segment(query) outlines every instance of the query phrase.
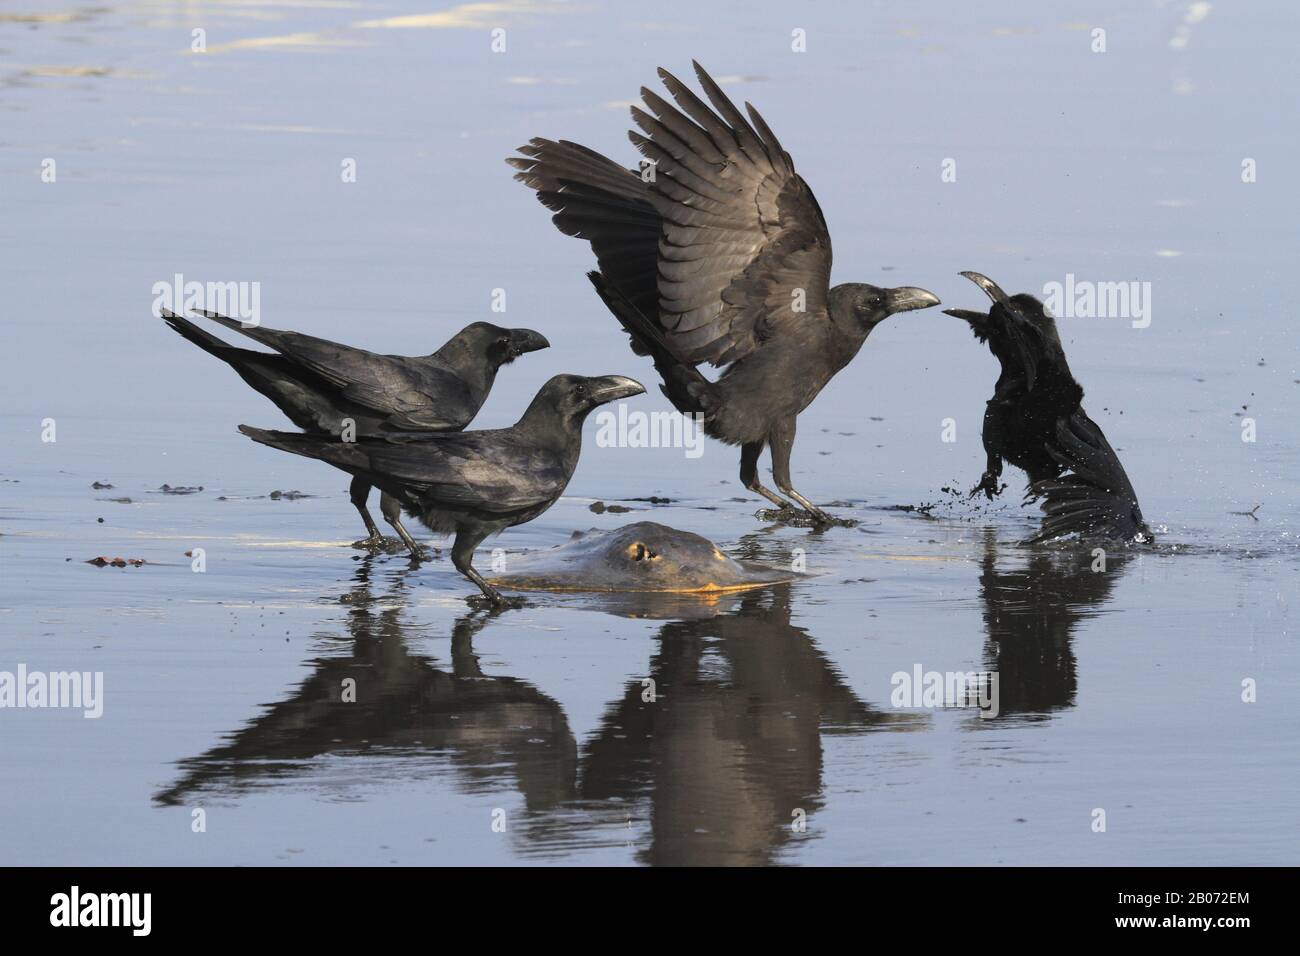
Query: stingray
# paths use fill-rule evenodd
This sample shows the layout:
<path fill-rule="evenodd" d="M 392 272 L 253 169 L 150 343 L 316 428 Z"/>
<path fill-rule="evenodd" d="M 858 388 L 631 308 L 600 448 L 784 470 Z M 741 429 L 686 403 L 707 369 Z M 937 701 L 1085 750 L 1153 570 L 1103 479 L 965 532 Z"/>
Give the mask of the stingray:
<path fill-rule="evenodd" d="M 572 541 L 548 550 L 508 557 L 505 571 L 489 579 L 492 584 L 517 590 L 608 592 L 661 592 L 706 594 L 744 590 L 800 579 L 802 574 L 734 560 L 704 537 L 652 522 L 640 522 L 609 531 L 576 532 Z"/>

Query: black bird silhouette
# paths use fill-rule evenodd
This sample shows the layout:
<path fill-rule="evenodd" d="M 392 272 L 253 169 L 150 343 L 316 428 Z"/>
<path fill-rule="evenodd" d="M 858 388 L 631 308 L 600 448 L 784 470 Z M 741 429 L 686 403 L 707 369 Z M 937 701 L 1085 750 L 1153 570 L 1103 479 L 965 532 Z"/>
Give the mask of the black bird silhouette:
<path fill-rule="evenodd" d="M 1116 454 L 1102 432 L 1082 408 L 1083 389 L 1071 374 L 1054 320 L 1040 301 L 1028 294 L 1009 296 L 989 278 L 974 272 L 961 272 L 988 295 L 992 303 L 988 313 L 962 309 L 946 309 L 945 313 L 967 321 L 978 340 L 987 344 L 1002 366 L 993 397 L 988 401 L 983 424 L 983 441 L 987 456 L 986 470 L 971 494 L 983 491 L 990 500 L 1002 491 L 999 485 L 1003 460 L 1027 472 L 1030 496 L 1040 498 L 1044 517 L 1036 542 L 1071 534 L 1150 541 L 1153 535 L 1144 520 L 1134 490 Z"/>
<path fill-rule="evenodd" d="M 504 429 L 394 436 L 345 442 L 329 437 L 270 431 L 240 425 L 240 431 L 254 440 L 285 451 L 325 461 L 383 490 L 433 532 L 455 535 L 451 558 L 456 569 L 476 584 L 493 604 L 504 604 L 503 597 L 482 578 L 471 564 L 476 547 L 489 535 L 529 521 L 546 511 L 561 496 L 579 461 L 583 421 L 599 405 L 645 392 L 643 386 L 631 379 L 617 375 L 594 378 L 560 374 L 544 384 L 517 424 Z"/>
<path fill-rule="evenodd" d="M 198 310 L 201 315 L 276 350 L 273 354 L 232 346 L 179 315 L 164 309 L 162 315 L 168 325 L 189 341 L 229 364 L 250 386 L 271 400 L 296 426 L 311 434 L 339 436 L 351 421 L 350 437 L 374 437 L 393 431 L 427 432 L 460 431 L 473 420 L 492 389 L 497 371 L 522 354 L 550 347 L 543 335 L 528 329 L 509 329 L 482 322 L 470 324 L 429 356 L 381 355 L 296 332 L 247 325 L 210 311 Z M 371 486 L 361 478 L 353 479 L 349 496 L 362 518 L 372 547 L 382 538 L 366 506 Z M 420 549 L 401 522 L 399 502 L 387 495 L 381 495 L 381 512 L 415 557 Z"/>
<path fill-rule="evenodd" d="M 589 275 L 599 294 L 630 336 L 635 353 L 651 356 L 663 380 L 662 391 L 679 412 L 702 415 L 707 435 L 741 447 L 740 477 L 745 487 L 786 510 L 793 505 L 760 483 L 757 463 L 765 445 L 770 448 L 776 488 L 822 523 L 831 519 L 792 487 L 789 467 L 798 415 L 857 353 L 874 326 L 892 314 L 939 304 L 936 296 L 918 288 L 883 289 L 857 282 L 830 287 L 832 253 L 828 226 L 812 192 L 762 117 L 746 102 L 752 126 L 697 62 L 694 68 L 713 110 L 668 71 L 658 70 L 677 107 L 643 87 L 640 95 L 653 115 L 633 106 L 632 118 L 644 133 L 628 133 L 649 162 L 632 172 L 583 145 L 535 138 L 507 161 L 519 171 L 514 177 L 535 190 L 561 232 L 590 241 L 600 268 Z M 696 367 L 705 362 L 725 369 L 717 381 L 709 381 Z"/>

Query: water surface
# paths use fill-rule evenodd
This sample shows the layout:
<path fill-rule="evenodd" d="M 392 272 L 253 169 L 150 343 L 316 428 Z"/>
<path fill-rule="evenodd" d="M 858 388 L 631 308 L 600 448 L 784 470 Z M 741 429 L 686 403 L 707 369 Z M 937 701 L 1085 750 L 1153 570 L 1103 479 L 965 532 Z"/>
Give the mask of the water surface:
<path fill-rule="evenodd" d="M 0 862 L 73 864 L 820 863 L 849 864 L 1295 864 L 1300 663 L 1290 611 L 1300 570 L 1296 533 L 1300 382 L 1293 288 L 1297 219 L 1294 54 L 1300 27 L 1290 4 L 1033 4 L 661 4 L 633 12 L 613 3 L 215 2 L 88 5 L 22 0 L 0 9 L 0 263 L 5 399 L 0 415 L 0 669 L 103 671 L 104 716 L 65 710 L 0 710 Z M 471 590 L 443 557 L 422 566 L 349 548 L 360 529 L 341 472 L 249 443 L 235 425 L 285 426 L 276 409 L 151 316 L 152 285 L 172 278 L 260 282 L 262 321 L 389 352 L 427 353 L 506 293 L 508 324 L 542 329 L 554 346 L 504 369 L 477 425 L 504 426 L 554 372 L 632 374 L 652 387 L 632 408 L 668 407 L 585 281 L 589 251 L 558 233 L 501 160 L 533 135 L 571 138 L 632 163 L 626 106 L 662 65 L 687 76 L 693 56 L 764 112 L 828 212 L 839 280 L 927 286 L 952 306 L 978 307 L 982 296 L 956 272 L 976 268 L 1015 292 L 1067 277 L 1152 283 L 1152 320 L 1061 319 L 1062 334 L 1090 412 L 1119 450 L 1159 538 L 1157 548 L 1108 555 L 1102 572 L 1088 548 L 1024 548 L 1036 514 L 1018 505 L 1021 475 L 998 503 L 979 507 L 942 490 L 973 486 L 984 464 L 978 429 L 997 365 L 960 324 L 932 310 L 891 319 L 800 420 L 795 486 L 861 524 L 822 533 L 761 523 L 738 483 L 735 449 L 602 449 L 589 439 L 568 495 L 542 518 L 489 544 L 516 551 L 562 543 L 572 531 L 649 518 L 710 537 L 735 556 L 785 565 L 802 553 L 812 579 L 708 602 L 533 594 L 527 607 L 492 615 L 465 602 Z M 896 706 L 891 675 L 923 671 L 997 671 L 1001 712 Z M 141 568 L 91 567 L 96 555 L 145 558 Z M 634 513 L 591 513 L 592 501 L 623 501 Z M 356 680 L 357 704 L 336 702 L 346 679 Z M 162 484 L 203 487 L 191 496 L 157 493 Z M 807 30 L 807 53 L 790 52 L 793 29 Z M 506 53 L 491 52 L 492 28 L 506 28 Z M 191 549 L 207 552 L 206 573 L 191 572 Z"/>

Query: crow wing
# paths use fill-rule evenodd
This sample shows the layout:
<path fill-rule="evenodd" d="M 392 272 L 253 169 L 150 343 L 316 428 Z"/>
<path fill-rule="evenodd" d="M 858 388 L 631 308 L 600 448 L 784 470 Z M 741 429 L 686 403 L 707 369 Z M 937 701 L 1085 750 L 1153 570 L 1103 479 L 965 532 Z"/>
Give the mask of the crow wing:
<path fill-rule="evenodd" d="M 659 319 L 675 352 L 686 362 L 723 365 L 748 355 L 768 339 L 795 334 L 809 321 L 828 321 L 827 304 L 832 257 L 830 236 L 822 211 L 806 182 L 795 172 L 793 162 L 756 109 L 745 103 L 752 125 L 697 62 L 695 72 L 714 110 L 665 69 L 658 72 L 678 107 L 645 88 L 640 93 L 651 114 L 633 106 L 632 117 L 645 135 L 631 130 L 630 139 L 656 166 L 648 197 L 662 220 L 658 262 Z"/>
<path fill-rule="evenodd" d="M 508 429 L 430 436 L 394 442 L 366 442 L 365 449 L 372 472 L 391 478 L 416 492 L 425 505 L 503 515 L 549 505 L 562 494 L 572 474 L 572 465 L 559 453 L 521 440 Z"/>
<path fill-rule="evenodd" d="M 340 396 L 386 418 L 389 427 L 432 431 L 463 429 L 479 410 L 468 385 L 457 373 L 434 358 L 381 355 L 301 333 L 256 326 L 244 327 L 241 323 L 212 312 L 197 310 L 206 317 L 274 349 L 287 359 L 310 371 L 338 390 Z"/>
<path fill-rule="evenodd" d="M 662 222 L 650 198 L 649 185 L 639 176 L 598 153 L 576 143 L 535 138 L 517 150 L 523 155 L 506 161 L 518 171 L 513 178 L 536 190 L 539 201 L 555 213 L 551 221 L 564 233 L 590 242 L 604 279 L 645 316 L 658 315 L 657 261 Z"/>

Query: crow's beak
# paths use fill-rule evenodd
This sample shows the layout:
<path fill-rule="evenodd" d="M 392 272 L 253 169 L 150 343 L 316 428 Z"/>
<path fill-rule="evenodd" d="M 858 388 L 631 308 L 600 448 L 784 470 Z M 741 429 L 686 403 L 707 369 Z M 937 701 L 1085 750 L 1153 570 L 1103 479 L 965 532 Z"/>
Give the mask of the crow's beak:
<path fill-rule="evenodd" d="M 979 286 L 994 304 L 1001 307 L 1007 318 L 1005 330 L 1021 357 L 1026 377 L 1026 388 L 1031 391 L 1036 380 L 1037 352 L 1034 345 L 1030 340 L 1031 332 L 1029 322 L 1002 289 L 988 277 L 974 271 L 964 271 L 959 274 Z"/>
<path fill-rule="evenodd" d="M 523 328 L 510 330 L 510 342 L 511 350 L 518 355 L 551 347 L 549 341 L 541 334 L 532 330 Z"/>
<path fill-rule="evenodd" d="M 959 274 L 976 284 L 994 302 L 1001 305 L 1010 310 L 1014 309 L 1010 299 L 1002 289 L 989 278 L 979 273 L 971 271 L 964 271 Z"/>
<path fill-rule="evenodd" d="M 943 313 L 963 320 L 973 325 L 981 325 L 985 324 L 988 317 L 986 313 L 971 310 L 961 309 L 944 309 Z"/>
<path fill-rule="evenodd" d="M 940 304 L 940 299 L 932 293 L 926 290 L 914 287 L 901 287 L 885 290 L 885 304 L 890 314 L 926 308 Z"/>
<path fill-rule="evenodd" d="M 646 389 L 641 384 L 627 377 L 614 375 L 588 379 L 589 393 L 593 404 L 599 405 L 644 393 Z"/>

